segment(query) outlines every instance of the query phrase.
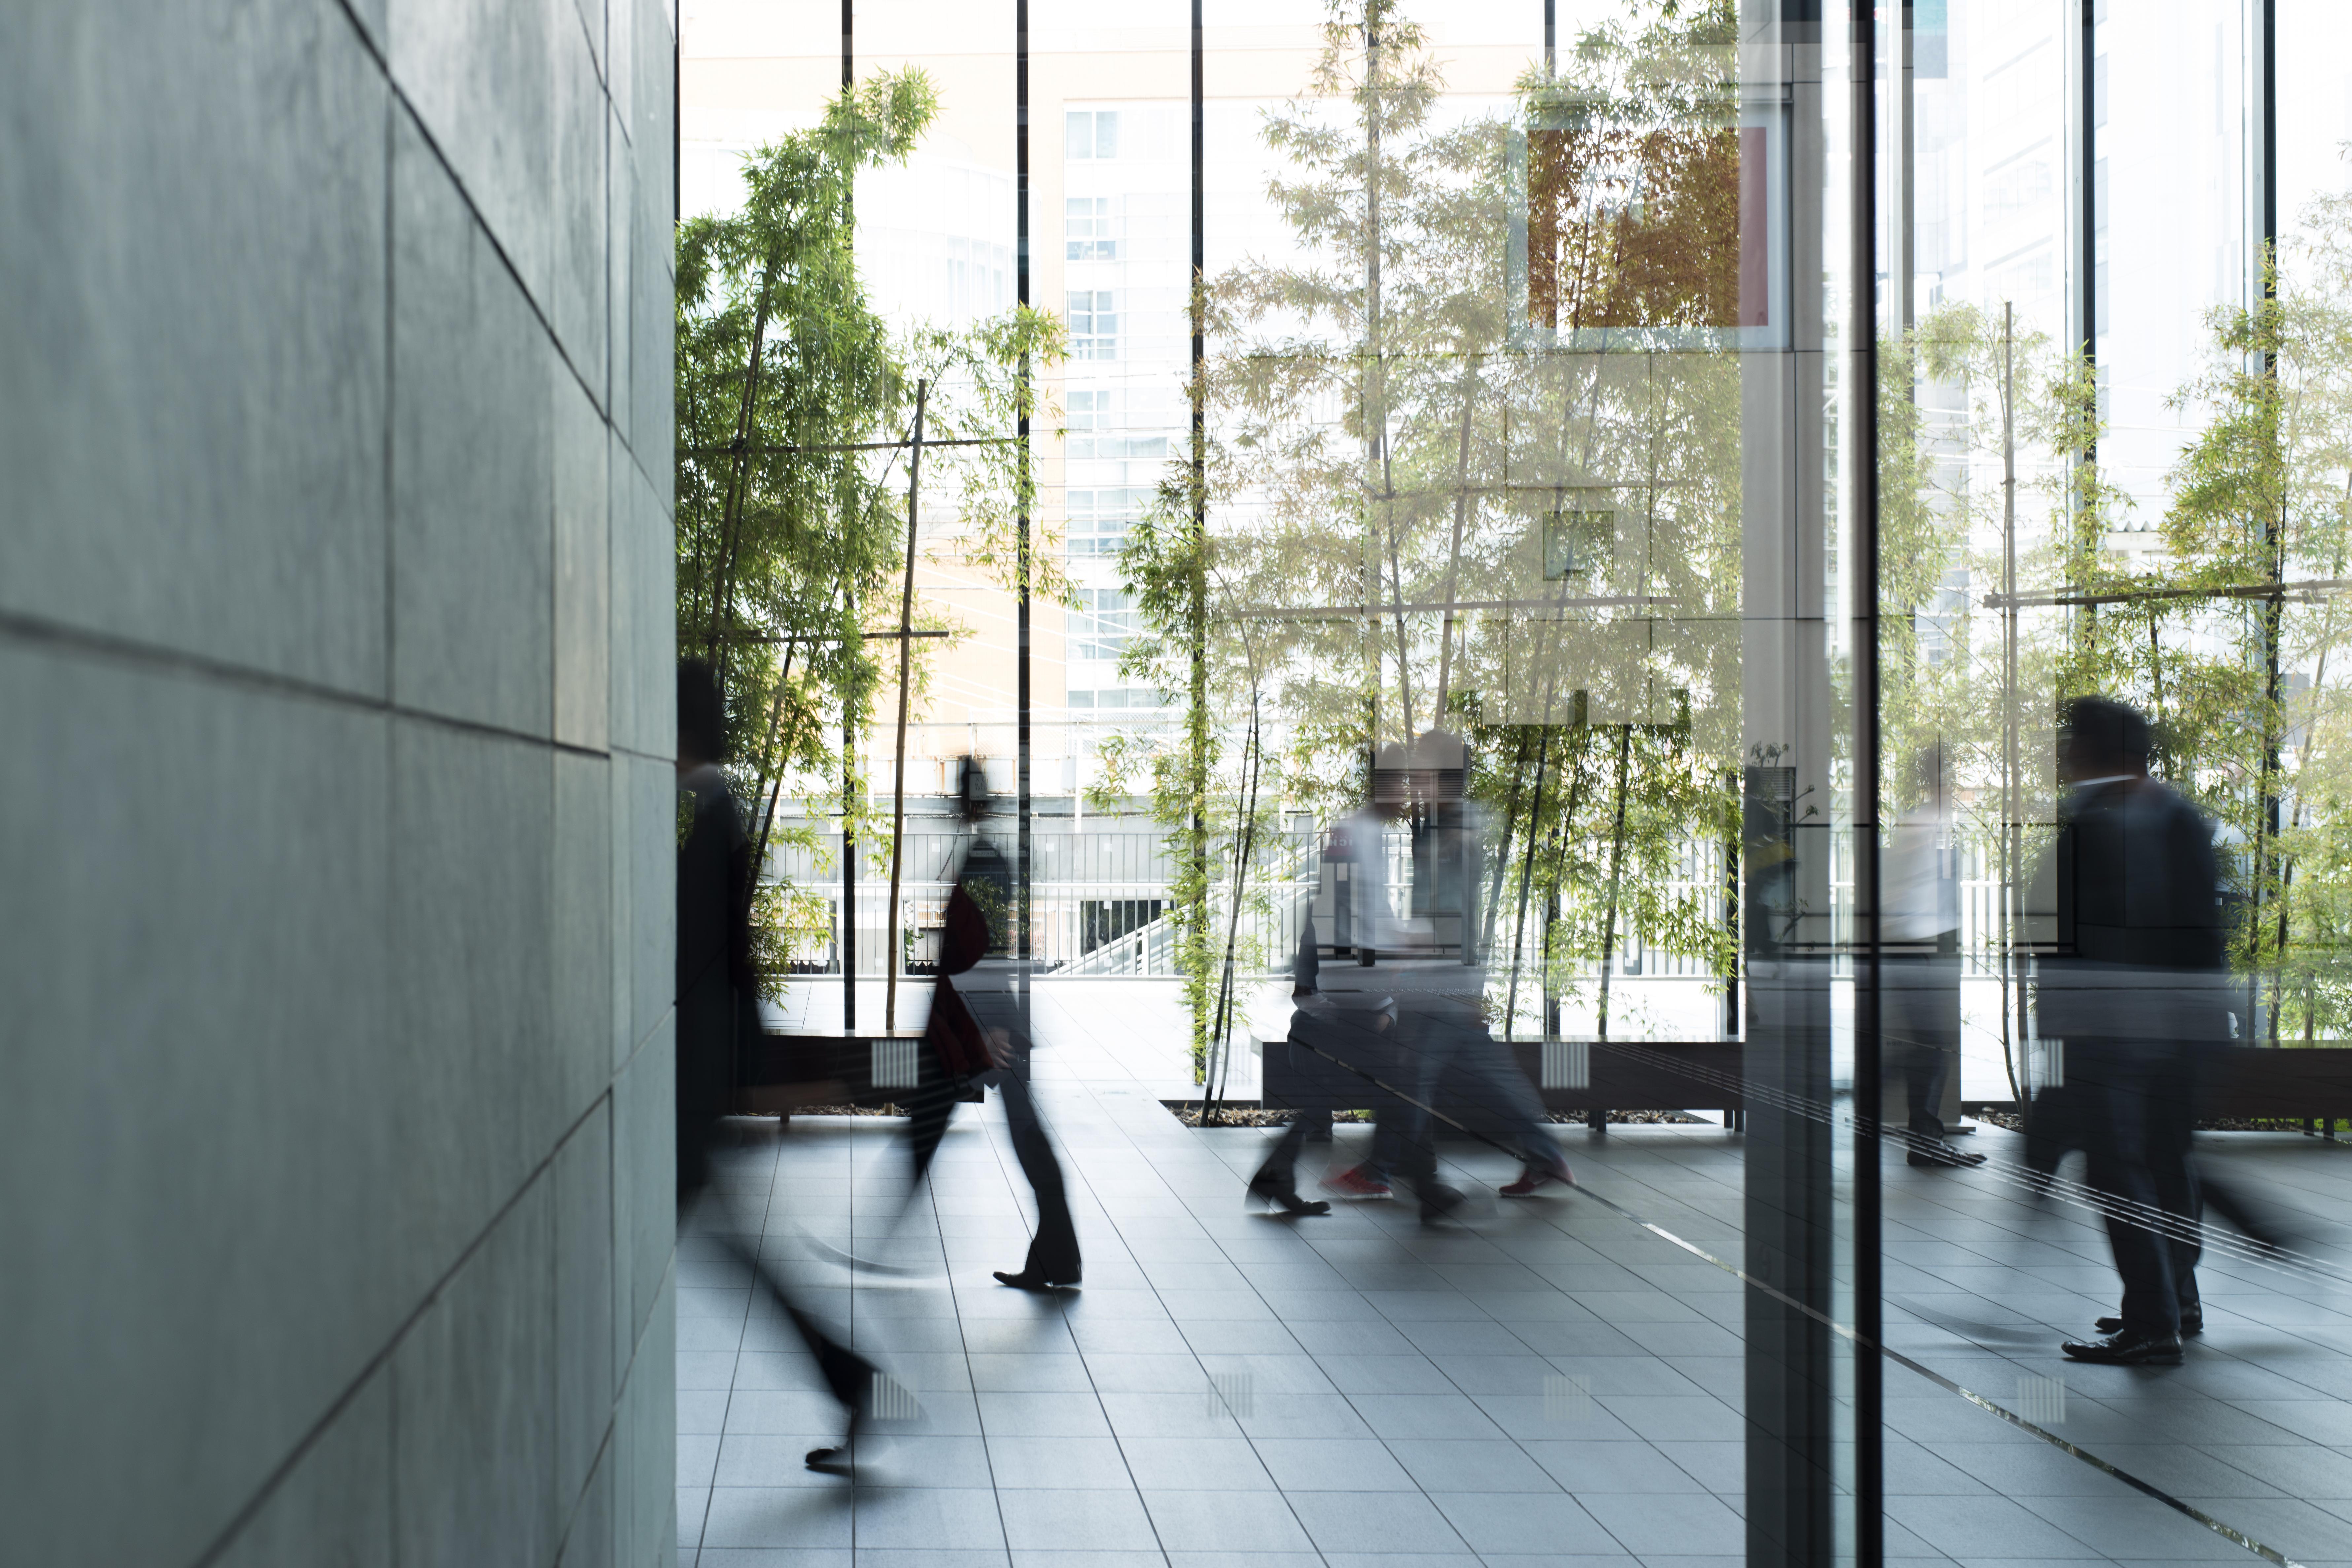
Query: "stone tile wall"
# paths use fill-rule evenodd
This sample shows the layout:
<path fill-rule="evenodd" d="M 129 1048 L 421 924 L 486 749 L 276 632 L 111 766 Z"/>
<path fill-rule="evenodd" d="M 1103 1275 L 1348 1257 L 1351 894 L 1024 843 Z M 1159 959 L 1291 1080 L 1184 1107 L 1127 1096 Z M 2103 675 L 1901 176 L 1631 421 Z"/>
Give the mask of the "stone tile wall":
<path fill-rule="evenodd" d="M 673 0 L 251 0 L 195 6 L 79 0 L 0 14 L 0 1559 L 121 1564 L 654 1564 L 674 1561 L 670 478 Z"/>

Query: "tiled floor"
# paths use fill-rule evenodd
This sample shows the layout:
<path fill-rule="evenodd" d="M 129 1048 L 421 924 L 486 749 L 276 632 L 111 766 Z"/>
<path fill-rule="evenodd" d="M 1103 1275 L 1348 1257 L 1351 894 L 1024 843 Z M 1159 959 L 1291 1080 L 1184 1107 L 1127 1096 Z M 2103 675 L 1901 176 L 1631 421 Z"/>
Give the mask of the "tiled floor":
<path fill-rule="evenodd" d="M 1635 1563 L 1724 1565 L 1744 1554 L 1739 1281 L 1587 1198 L 1486 1204 L 1465 1226 L 1424 1231 L 1407 1205 L 1367 1204 L 1297 1223 L 1244 1212 L 1240 1184 L 1270 1133 L 1182 1128 L 1159 1106 L 1162 1055 L 1136 1044 L 1141 994 L 1100 985 L 1040 994 L 1041 1089 L 1067 1168 L 1087 1259 L 1085 1289 L 1046 1300 L 1002 1289 L 988 1271 L 1019 1263 L 1026 1194 L 994 1108 L 964 1110 L 906 1223 L 888 1235 L 898 1157 L 889 1122 L 797 1121 L 783 1138 L 758 1132 L 731 1184 L 737 1217 L 819 1307 L 911 1391 L 921 1413 L 860 1445 L 856 1484 L 803 1469 L 802 1451 L 834 1436 L 835 1413 L 801 1347 L 706 1238 L 685 1237 L 679 1261 L 679 1561 L 704 1568 L 1148 1564 Z M 1968 1174 L 1890 1168 L 1886 1245 L 1888 1341 L 1906 1355 L 2305 1563 L 2352 1563 L 2352 1295 L 2318 1274 L 2219 1260 L 2206 1269 L 2210 1331 L 2177 1372 L 2115 1372 L 2062 1364 L 2054 1341 L 2113 1302 L 2104 1240 L 2084 1211 L 2029 1198 L 1997 1174 L 2007 1136 L 1986 1131 L 1997 1166 Z M 1888 1556 L 1923 1562 L 2253 1563 L 2244 1548 L 1899 1365 L 1887 1372 Z M 1739 1142 L 1708 1127 L 1562 1129 L 1565 1150 L 1590 1188 L 1721 1258 L 1738 1258 Z M 2352 1150 L 2296 1138 L 2243 1138 L 2231 1153 L 2280 1199 L 2315 1216 L 2352 1215 Z M 1449 1151 L 1464 1185 L 1504 1177 L 1501 1157 L 1471 1146 Z M 914 1271 L 853 1277 L 825 1252 L 849 1249 Z"/>

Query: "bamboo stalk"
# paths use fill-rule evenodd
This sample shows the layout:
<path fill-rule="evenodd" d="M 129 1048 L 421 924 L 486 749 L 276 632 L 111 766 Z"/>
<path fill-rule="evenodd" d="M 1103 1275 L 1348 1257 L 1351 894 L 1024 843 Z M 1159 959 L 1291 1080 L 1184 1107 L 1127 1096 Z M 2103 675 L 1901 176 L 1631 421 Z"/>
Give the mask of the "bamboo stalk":
<path fill-rule="evenodd" d="M 898 645 L 898 684 L 894 773 L 894 805 L 888 914 L 888 947 L 885 1019 L 885 1033 L 895 1031 L 895 1006 L 902 953 L 900 896 L 902 868 L 905 787 L 904 772 L 909 701 L 911 605 L 917 542 L 920 470 L 929 381 L 919 381 L 911 446 L 907 536 Z"/>
<path fill-rule="evenodd" d="M 1608 1008 L 1611 993 L 1611 965 L 1614 955 L 1617 917 L 1619 912 L 1630 744 L 1633 725 L 1620 726 L 1621 737 L 1617 763 L 1615 817 L 1612 830 L 1609 898 L 1604 923 L 1597 1017 L 1599 1039 L 1605 1044 L 1607 1039 Z"/>

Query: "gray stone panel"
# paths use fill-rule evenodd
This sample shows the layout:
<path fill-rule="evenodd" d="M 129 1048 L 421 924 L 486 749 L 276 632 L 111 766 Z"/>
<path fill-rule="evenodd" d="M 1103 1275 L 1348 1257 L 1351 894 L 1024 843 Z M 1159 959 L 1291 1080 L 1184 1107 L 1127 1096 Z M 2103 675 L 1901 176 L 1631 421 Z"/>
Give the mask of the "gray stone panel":
<path fill-rule="evenodd" d="M 630 471 L 633 503 L 625 515 L 626 535 L 623 542 L 630 555 L 626 577 L 614 584 L 614 593 L 628 595 L 634 628 L 657 628 L 657 637 L 635 632 L 626 648 L 634 663 L 631 727 L 625 743 L 650 757 L 676 757 L 676 679 L 675 526 L 667 502 L 671 486 L 665 480 L 658 489 L 645 477 L 641 455 Z M 624 527 L 624 514 L 614 513 L 615 531 Z"/>
<path fill-rule="evenodd" d="M 619 117 L 625 143 L 633 148 L 637 145 L 632 109 L 636 82 L 635 55 L 640 30 L 635 15 L 641 10 L 658 7 L 658 0 L 651 7 L 643 0 L 606 0 L 606 32 L 605 77 L 609 96 Z"/>
<path fill-rule="evenodd" d="M 615 1239 L 615 1322 L 618 1365 L 629 1367 L 669 1269 L 675 1248 L 676 1156 L 674 1038 L 667 1020 L 614 1083 L 613 1118 Z"/>
<path fill-rule="evenodd" d="M 0 1362 L 0 1513 L 25 1562 L 185 1562 L 217 1535 L 388 1339 L 416 1298 L 383 1239 L 394 1201 L 395 1153 L 383 1106 L 404 1089 L 385 1025 L 387 720 L 369 710 L 0 640 L 0 712 L 10 716 L 0 781 L 13 826 L 0 837 L 0 1319 L 16 1350 Z M 138 1507 L 121 1506 L 124 1477 L 141 1477 Z"/>
<path fill-rule="evenodd" d="M 611 573 L 609 437 L 605 425 L 567 369 L 557 369 L 553 389 L 554 619 L 554 710 L 556 739 L 569 745 L 603 751 L 609 737 L 611 617 L 609 586 Z"/>
<path fill-rule="evenodd" d="M 654 480 L 663 514 L 669 512 L 673 474 L 675 302 L 672 275 L 674 226 L 670 208 L 652 202 L 655 185 L 641 165 L 636 181 L 639 210 L 632 236 L 631 289 L 631 333 L 629 440 L 642 470 Z M 659 187 L 667 190 L 667 171 Z"/>
<path fill-rule="evenodd" d="M 0 529 L 0 1260 L 1 1525 L 10 1562 L 345 1565 L 659 1563 L 675 1560 L 672 1062 L 675 789 L 667 458 L 632 451 L 635 412 L 667 451 L 669 350 L 648 338 L 671 236 L 637 209 L 667 197 L 670 133 L 663 0 L 269 0 L 178 7 L 89 3 L 8 7 L 0 26 L 0 464 L 10 509 Z"/>
<path fill-rule="evenodd" d="M 395 114 L 393 159 L 394 226 L 394 401 L 393 472 L 394 692 L 401 704 L 535 735 L 549 734 L 552 718 L 552 501 L 551 345 L 534 313 L 412 121 Z"/>
<path fill-rule="evenodd" d="M 260 0 L 233 8 L 15 5 L 0 27 L 0 101 L 11 128 L 0 180 L 0 473 L 6 476 L 8 525 L 0 528 L 0 608 L 351 691 L 383 691 L 385 86 L 348 19 L 319 0 Z"/>
<path fill-rule="evenodd" d="M 425 721 L 397 720 L 393 742 L 392 912 L 395 960 L 394 1047 L 408 1088 L 390 1109 L 404 1157 L 400 1244 L 436 1273 L 448 1266 L 524 1182 L 564 1125 L 550 1020 L 553 777 L 545 748 Z"/>
<path fill-rule="evenodd" d="M 613 794 L 610 777 L 614 764 L 605 757 L 557 750 L 554 754 L 549 1015 L 558 1099 L 554 1112 L 560 1121 L 573 1120 L 606 1089 L 612 1071 L 613 973 L 611 962 L 613 877 L 611 872 Z"/>
<path fill-rule="evenodd" d="M 613 1131 L 609 1102 L 601 1100 L 556 1152 L 551 1174 L 555 1221 L 556 1468 L 558 1496 L 565 1500 L 567 1516 L 582 1496 L 611 1426 L 617 1382 L 613 1352 L 614 1290 Z"/>
<path fill-rule="evenodd" d="M 608 1425 L 606 1441 L 598 1453 L 590 1479 L 574 1510 L 559 1560 L 559 1568 L 614 1568 L 619 1560 L 616 1554 L 614 1478 L 617 1447 Z"/>
<path fill-rule="evenodd" d="M 648 195 L 646 210 L 658 217 L 666 229 L 676 222 L 676 205 L 672 191 L 674 168 L 669 154 L 677 63 L 670 7 L 663 3 L 631 6 L 636 34 L 630 63 L 635 81 L 623 108 L 630 119 L 630 141 L 635 155 L 639 182 Z M 623 103 L 616 86 L 615 103 Z"/>
<path fill-rule="evenodd" d="M 678 794 L 675 764 L 667 761 L 632 756 L 615 759 L 615 767 L 626 766 L 632 797 L 621 818 L 628 836 L 626 850 L 630 859 L 627 913 L 631 1043 L 635 1047 L 669 1015 L 675 996 L 676 853 Z"/>
<path fill-rule="evenodd" d="M 478 0 L 388 0 L 391 73 L 533 299 L 548 302 L 554 236 L 554 23 L 571 16 L 549 0 L 486 5 Z"/>
<path fill-rule="evenodd" d="M 574 0 L 574 5 L 584 33 L 590 43 L 597 72 L 601 82 L 605 69 L 605 40 L 608 23 L 606 0 Z"/>
<path fill-rule="evenodd" d="M 608 379 L 607 412 L 615 431 L 625 443 L 628 439 L 632 385 L 631 328 L 634 236 L 638 221 L 636 185 L 632 155 L 618 112 L 608 117 L 606 281 Z"/>
<path fill-rule="evenodd" d="M 476 1568 L 487 1560 L 520 1565 L 548 1564 L 556 1555 L 560 1515 L 556 1487 L 555 1223 L 551 1182 L 535 1181 L 473 1250 L 401 1343 L 393 1362 L 397 1411 L 395 1458 L 396 1534 L 401 1568 Z"/>
<path fill-rule="evenodd" d="M 633 457 L 616 429 L 609 442 L 608 591 L 610 635 L 608 743 L 614 748 L 642 749 L 638 713 L 646 660 L 637 650 L 646 635 L 642 588 L 641 531 L 635 517 L 641 494 Z"/>
<path fill-rule="evenodd" d="M 553 31 L 554 101 L 552 186 L 553 222 L 549 314 L 566 358 L 601 406 L 606 396 L 608 309 L 604 293 L 608 284 L 605 256 L 608 184 L 605 167 L 610 113 L 589 37 L 572 12 L 559 6 Z"/>
<path fill-rule="evenodd" d="M 331 1418 L 218 1560 L 218 1568 L 393 1568 L 393 1400 L 389 1368 L 379 1368 Z"/>
<path fill-rule="evenodd" d="M 616 1536 L 624 1563 L 664 1565 L 677 1560 L 677 1403 L 674 1386 L 676 1351 L 676 1292 L 673 1279 L 664 1276 L 635 1351 L 632 1373 L 623 1392 L 614 1438 L 619 1457 L 615 1475 Z"/>

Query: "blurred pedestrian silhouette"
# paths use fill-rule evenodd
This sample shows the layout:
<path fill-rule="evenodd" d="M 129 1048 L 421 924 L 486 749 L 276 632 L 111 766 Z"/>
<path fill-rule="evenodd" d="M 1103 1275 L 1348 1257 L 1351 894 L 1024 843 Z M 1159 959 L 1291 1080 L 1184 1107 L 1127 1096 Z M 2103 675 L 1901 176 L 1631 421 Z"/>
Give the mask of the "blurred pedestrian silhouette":
<path fill-rule="evenodd" d="M 2039 869 L 2031 909 L 2054 916 L 2049 945 L 2039 960 L 2038 1016 L 2042 1036 L 2063 1040 L 2064 1079 L 2092 1188 L 2113 1205 L 2105 1220 L 2122 1289 L 2121 1309 L 2097 1337 L 2063 1344 L 2073 1359 L 2126 1364 L 2179 1364 L 2181 1335 L 2202 1327 L 2196 1269 L 2200 1199 L 2189 1154 L 2199 1058 L 2226 1037 L 2225 947 L 2210 824 L 2189 800 L 2147 776 L 2148 725 L 2134 709 L 2104 697 L 2081 697 L 2067 708 L 2059 759 L 2063 796 L 2055 842 Z M 2160 1231 L 2146 1222 L 2160 1215 L 2176 1222 Z"/>
<path fill-rule="evenodd" d="M 992 1063 L 989 1077 L 1003 1107 L 1015 1155 L 1037 1205 L 1037 1226 L 1021 1270 L 993 1272 L 998 1281 L 1019 1289 L 1042 1289 L 1075 1286 L 1082 1281 L 1082 1259 L 1061 1169 L 1030 1085 L 1034 1046 L 1024 963 L 1013 938 L 1019 913 L 1013 868 L 983 828 L 988 799 L 984 771 L 977 759 L 966 758 L 961 767 L 959 805 L 969 840 L 957 875 L 942 944 L 943 985 L 934 992 L 935 1016 L 943 1003 L 957 1018 L 941 1017 L 938 1040 L 950 1042 L 950 1050 L 967 1050 L 977 1037 Z"/>
<path fill-rule="evenodd" d="M 1543 1118 L 1540 1100 L 1505 1046 L 1495 1040 L 1483 1016 L 1486 970 L 1476 945 L 1476 896 L 1483 855 L 1473 806 L 1466 797 L 1468 749 L 1457 735 L 1432 730 L 1408 749 L 1391 742 L 1377 754 L 1369 808 L 1346 825 L 1356 847 L 1353 920 L 1362 984 L 1396 1020 L 1386 1035 L 1396 1096 L 1380 1106 L 1371 1160 L 1325 1184 L 1347 1196 L 1384 1194 L 1391 1174 L 1412 1187 L 1426 1221 L 1458 1208 L 1464 1194 L 1438 1180 L 1435 1138 L 1442 1096 L 1479 1122 L 1496 1129 L 1523 1161 L 1522 1173 L 1501 1192 L 1517 1198 L 1572 1179 Z M 1386 874 L 1385 834 L 1395 822 L 1410 826 L 1412 880 L 1402 901 L 1391 897 Z"/>
<path fill-rule="evenodd" d="M 1889 833 L 1881 886 L 1881 1026 L 1885 1061 L 1905 1084 L 1907 1117 L 1907 1163 L 1916 1167 L 1982 1164 L 1985 1156 L 1952 1148 L 1941 1113 L 1948 1083 L 1958 1066 L 1961 1026 L 1958 847 L 1952 832 L 1942 746 L 1931 741 L 1917 757 L 1911 784 L 1912 802 Z"/>
<path fill-rule="evenodd" d="M 738 1047 L 758 1034 L 757 988 L 750 945 L 751 898 L 755 872 L 748 837 L 721 766 L 727 751 L 723 699 L 709 666 L 690 660 L 677 671 L 677 774 L 680 791 L 691 796 L 692 813 L 678 847 L 676 1034 L 677 1194 L 681 1232 L 693 1211 L 703 1209 L 709 1234 L 730 1252 L 806 1342 L 832 1394 L 843 1407 L 846 1430 L 841 1444 L 809 1451 L 808 1468 L 845 1472 L 854 1440 L 872 1409 L 877 1374 L 874 1365 L 838 1342 L 797 1300 L 740 1230 L 716 1182 L 715 1157 L 723 1148 Z"/>
<path fill-rule="evenodd" d="M 1383 1015 L 1339 1009 L 1318 990 L 1319 964 L 1316 922 L 1311 914 L 1304 921 L 1293 964 L 1293 1008 L 1283 1047 L 1286 1051 L 1292 1116 L 1271 1152 L 1249 1183 L 1248 1193 L 1295 1215 L 1328 1215 L 1328 1203 L 1302 1199 L 1297 1189 L 1296 1164 L 1307 1141 L 1328 1142 L 1333 1112 L 1350 1089 L 1338 1063 L 1362 1056 L 1362 1050 L 1344 1038 L 1352 1030 L 1383 1031 L 1391 1020 Z"/>

